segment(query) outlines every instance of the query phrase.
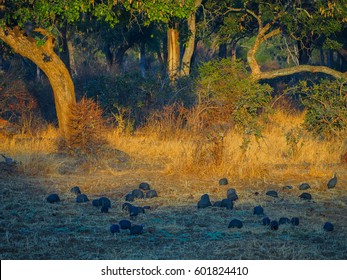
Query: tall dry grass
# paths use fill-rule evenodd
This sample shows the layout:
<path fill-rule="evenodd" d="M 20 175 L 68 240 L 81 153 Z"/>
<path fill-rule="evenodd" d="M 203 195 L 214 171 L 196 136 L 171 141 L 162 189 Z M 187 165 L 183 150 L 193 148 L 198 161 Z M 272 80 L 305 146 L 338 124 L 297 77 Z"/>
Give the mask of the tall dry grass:
<path fill-rule="evenodd" d="M 253 178 L 263 178 L 278 172 L 283 176 L 291 176 L 295 175 L 314 176 L 326 174 L 328 166 L 332 169 L 341 162 L 341 155 L 347 151 L 346 143 L 338 141 L 323 141 L 315 138 L 304 130 L 302 126 L 304 121 L 305 112 L 293 112 L 285 108 L 278 108 L 270 117 L 265 126 L 262 139 L 251 139 L 247 149 L 243 149 L 244 135 L 232 128 L 226 130 L 221 126 L 213 127 L 207 130 L 197 131 L 191 128 L 182 129 L 182 118 L 178 117 L 176 124 L 167 112 L 162 119 L 149 123 L 134 135 L 118 135 L 117 139 L 109 133 L 109 139 L 118 148 L 128 153 L 135 159 L 155 165 L 161 162 L 165 167 L 165 171 L 169 173 L 188 174 L 196 174 L 200 176 L 231 176 L 238 179 Z"/>
<path fill-rule="evenodd" d="M 163 118 L 158 118 L 132 133 L 125 129 L 109 129 L 106 133 L 107 140 L 111 147 L 127 153 L 130 157 L 130 168 L 145 166 L 150 168 L 163 170 L 168 174 L 175 174 L 205 176 L 226 176 L 238 179 L 252 179 L 272 177 L 277 174 L 283 177 L 288 176 L 320 176 L 333 171 L 335 165 L 341 162 L 341 157 L 347 150 L 346 143 L 338 141 L 323 141 L 313 137 L 303 130 L 302 126 L 304 119 L 305 112 L 294 112 L 284 109 L 276 109 L 266 123 L 262 139 L 251 139 L 247 149 L 242 148 L 244 138 L 242 134 L 231 127 L 225 128 L 221 126 L 211 127 L 207 130 L 201 129 L 196 129 L 181 118 L 164 111 Z M 0 152 L 12 157 L 20 163 L 20 168 L 24 174 L 32 175 L 57 174 L 60 167 L 70 159 L 57 155 L 58 149 L 57 145 L 58 131 L 52 127 L 48 127 L 34 137 L 26 137 L 22 135 L 15 135 L 10 138 L 2 137 L 0 144 Z M 112 160 L 112 156 L 108 155 L 98 160 L 104 161 L 100 166 L 107 167 Z M 190 118 L 199 121 L 196 115 Z M 122 167 L 127 168 L 127 164 Z"/>

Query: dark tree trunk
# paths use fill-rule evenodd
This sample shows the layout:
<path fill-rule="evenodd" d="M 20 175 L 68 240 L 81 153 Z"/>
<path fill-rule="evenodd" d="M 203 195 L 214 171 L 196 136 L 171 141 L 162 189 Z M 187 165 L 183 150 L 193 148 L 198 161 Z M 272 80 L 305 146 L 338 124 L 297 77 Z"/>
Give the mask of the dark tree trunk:
<path fill-rule="evenodd" d="M 117 64 L 120 69 L 123 67 L 124 59 L 125 54 L 128 49 L 132 47 L 132 44 L 124 43 L 122 43 L 118 48 L 115 55 L 114 59 L 114 63 Z"/>
<path fill-rule="evenodd" d="M 109 44 L 105 44 L 103 48 L 103 51 L 105 55 L 107 64 L 108 71 L 110 71 L 112 68 L 114 59 L 113 54 L 111 50 L 111 46 Z"/>
<path fill-rule="evenodd" d="M 219 50 L 218 54 L 219 58 L 227 58 L 227 44 L 225 43 L 223 43 L 219 45 Z"/>
<path fill-rule="evenodd" d="M 66 67 L 71 75 L 70 58 L 70 57 L 68 45 L 68 24 L 65 23 L 62 29 L 61 28 L 62 40 L 62 52 L 60 53 L 60 57 L 63 62 L 66 66 Z"/>
<path fill-rule="evenodd" d="M 306 40 L 302 41 L 297 41 L 298 50 L 299 58 L 299 65 L 301 65 L 308 64 L 310 59 L 312 50 L 311 47 L 311 43 L 309 40 Z"/>

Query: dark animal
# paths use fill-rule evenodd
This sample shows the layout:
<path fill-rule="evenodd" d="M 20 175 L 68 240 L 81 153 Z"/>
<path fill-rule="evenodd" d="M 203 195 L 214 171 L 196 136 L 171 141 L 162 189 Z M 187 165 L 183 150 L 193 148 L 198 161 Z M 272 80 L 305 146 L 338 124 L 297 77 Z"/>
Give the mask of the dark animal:
<path fill-rule="evenodd" d="M 6 164 L 11 165 L 15 163 L 16 163 L 13 159 L 2 154 L 1 155 L 4 159 Z"/>
<path fill-rule="evenodd" d="M 219 185 L 227 185 L 228 183 L 228 179 L 227 178 L 223 178 L 219 180 Z"/>
<path fill-rule="evenodd" d="M 151 198 L 158 197 L 158 195 L 156 191 L 154 190 L 149 190 L 146 194 L 146 198 Z"/>
<path fill-rule="evenodd" d="M 235 189 L 233 188 L 229 189 L 227 191 L 227 198 L 232 199 L 230 200 L 234 201 L 238 199 L 238 196 Z"/>
<path fill-rule="evenodd" d="M 256 215 L 263 215 L 264 213 L 264 209 L 259 205 L 255 207 L 254 208 L 253 214 Z"/>
<path fill-rule="evenodd" d="M 139 199 L 144 198 L 144 194 L 140 189 L 136 189 L 134 190 L 133 190 L 131 194 L 134 196 L 132 197 Z"/>
<path fill-rule="evenodd" d="M 123 220 L 119 221 L 120 228 L 123 229 L 130 229 L 131 225 L 131 222 L 128 220 Z"/>
<path fill-rule="evenodd" d="M 279 223 L 276 221 L 271 221 L 270 225 L 270 229 L 273 230 L 278 230 L 279 226 Z"/>
<path fill-rule="evenodd" d="M 299 190 L 306 190 L 311 188 L 309 184 L 307 183 L 303 183 L 299 186 Z"/>
<path fill-rule="evenodd" d="M 228 228 L 242 228 L 243 226 L 243 225 L 242 221 L 241 221 L 237 219 L 234 219 L 230 221 Z"/>
<path fill-rule="evenodd" d="M 291 224 L 295 226 L 298 226 L 299 224 L 299 218 L 297 217 L 293 217 L 291 220 Z"/>
<path fill-rule="evenodd" d="M 200 201 L 198 203 L 197 207 L 200 208 L 205 208 L 213 205 L 211 204 L 210 199 L 208 194 L 204 194 L 203 196 L 202 194 Z"/>
<path fill-rule="evenodd" d="M 127 213 L 132 205 L 133 207 L 133 205 L 127 202 L 126 202 L 122 204 L 122 209 L 123 211 L 127 211 Z"/>
<path fill-rule="evenodd" d="M 111 203 L 110 199 L 109 199 L 106 197 L 102 197 L 100 198 L 99 199 L 99 203 L 101 206 L 111 208 Z"/>
<path fill-rule="evenodd" d="M 337 178 L 336 174 L 337 175 L 335 171 L 334 176 L 334 177 L 328 181 L 328 184 L 327 182 L 328 189 L 331 189 L 335 187 L 337 183 Z"/>
<path fill-rule="evenodd" d="M 307 193 L 302 193 L 299 197 L 304 200 L 311 200 L 312 198 L 311 194 Z"/>
<path fill-rule="evenodd" d="M 276 198 L 278 198 L 278 193 L 276 191 L 272 190 L 269 191 L 268 192 L 267 190 L 266 195 Z"/>
<path fill-rule="evenodd" d="M 120 231 L 120 229 L 119 225 L 115 224 L 112 224 L 110 227 L 110 231 L 112 234 L 117 233 L 121 232 Z"/>
<path fill-rule="evenodd" d="M 224 207 L 230 210 L 234 209 L 233 208 L 233 203 L 231 199 L 229 198 L 225 199 L 224 198 L 221 202 L 221 207 Z"/>
<path fill-rule="evenodd" d="M 89 201 L 89 200 L 87 196 L 88 195 L 83 194 L 79 194 L 76 198 L 76 202 L 79 203 L 81 203 Z"/>
<path fill-rule="evenodd" d="M 334 225 L 332 223 L 328 222 L 326 222 L 323 227 L 324 230 L 327 231 L 333 231 L 334 229 Z"/>
<path fill-rule="evenodd" d="M 267 217 L 265 217 L 265 219 L 264 217 L 262 221 L 263 225 L 270 225 L 270 221 L 271 222 L 269 218 Z"/>
<path fill-rule="evenodd" d="M 81 191 L 79 187 L 77 186 L 75 186 L 71 188 L 70 191 L 72 193 L 76 195 L 82 194 L 81 193 Z"/>
<path fill-rule="evenodd" d="M 55 203 L 60 201 L 60 199 L 58 195 L 56 194 L 51 194 L 46 198 L 47 200 L 47 202 L 51 203 Z"/>
<path fill-rule="evenodd" d="M 142 182 L 141 184 L 140 182 L 139 189 L 146 191 L 150 190 L 150 185 L 146 182 Z"/>

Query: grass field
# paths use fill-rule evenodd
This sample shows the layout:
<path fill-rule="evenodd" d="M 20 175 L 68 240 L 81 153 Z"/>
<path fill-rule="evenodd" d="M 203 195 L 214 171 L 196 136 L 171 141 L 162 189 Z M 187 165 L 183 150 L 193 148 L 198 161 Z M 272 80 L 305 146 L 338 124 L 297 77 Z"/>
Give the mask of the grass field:
<path fill-rule="evenodd" d="M 15 136 L 1 138 L 0 151 L 19 162 L 17 171 L 10 175 L 2 169 L 0 176 L 0 259 L 347 259 L 347 175 L 346 164 L 340 158 L 346 151 L 346 143 L 341 143 L 316 140 L 300 130 L 304 114 L 289 115 L 282 111 L 274 114 L 265 129 L 263 139 L 252 141 L 247 151 L 241 151 L 242 137 L 236 132 L 230 131 L 219 138 L 203 135 L 197 135 L 184 131 L 165 132 L 157 123 L 130 134 L 123 134 L 118 131 L 107 131 L 107 138 L 110 146 L 116 149 L 96 160 L 87 161 L 58 154 L 56 145 L 57 131 L 51 127 L 34 137 Z M 127 230 L 113 236 L 109 231 L 110 225 L 130 216 L 121 209 L 125 194 L 138 187 L 141 182 L 147 182 L 159 193 L 157 198 L 136 200 L 133 204 L 140 206 L 149 205 L 151 209 L 133 219 L 133 223 L 145 225 L 144 234 L 132 237 Z M 235 188 L 239 197 L 232 210 L 213 207 L 198 210 L 196 206 L 201 195 L 208 193 L 212 202 L 225 198 L 228 188 Z M 260 204 L 271 219 L 300 217 L 300 226 L 281 225 L 278 231 L 271 231 L 269 227 L 261 225 L 263 216 L 253 216 L 253 208 Z M 108 213 L 102 213 L 89 202 L 76 204 L 75 197 L 69 190 L 77 185 L 91 200 L 105 195 L 111 199 L 112 207 Z M 298 186 L 305 181 L 310 184 L 311 201 L 304 201 L 298 197 L 302 192 Z M 229 221 L 234 218 L 242 219 L 244 226 L 240 229 L 228 229 Z M 337 171 L 338 181 L 336 188 L 328 190 L 326 183 Z M 48 204 L 46 198 L 49 193 L 57 193 L 61 199 L 60 203 Z M 328 220 L 336 226 L 332 232 L 323 231 L 323 225 Z M 269 190 L 277 190 L 279 198 L 268 197 L 265 193 Z M 219 187 L 218 180 L 226 176 L 230 184 Z M 282 190 L 285 185 L 293 185 L 293 190 Z"/>

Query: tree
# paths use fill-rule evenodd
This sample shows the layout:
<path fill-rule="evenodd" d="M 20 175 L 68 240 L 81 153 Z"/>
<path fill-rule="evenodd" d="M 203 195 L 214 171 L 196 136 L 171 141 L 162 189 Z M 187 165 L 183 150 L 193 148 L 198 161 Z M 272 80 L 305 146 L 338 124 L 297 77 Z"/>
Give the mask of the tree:
<path fill-rule="evenodd" d="M 326 66 L 306 65 L 299 65 L 292 67 L 263 72 L 256 58 L 257 53 L 261 44 L 274 37 L 279 35 L 291 37 L 297 41 L 301 49 L 301 62 L 308 62 L 307 55 L 309 55 L 312 42 L 318 36 L 328 42 L 337 43 L 329 37 L 346 28 L 347 18 L 347 2 L 342 0 L 332 1 L 319 1 L 293 0 L 289 1 L 279 0 L 265 1 L 253 0 L 251 1 L 235 1 L 233 5 L 228 5 L 225 9 L 225 14 L 234 13 L 242 14 L 240 25 L 247 22 L 248 28 L 254 28 L 255 34 L 255 40 L 247 54 L 247 61 L 250 67 L 253 78 L 258 79 L 271 79 L 277 77 L 289 75 L 301 72 L 324 73 L 332 76 L 338 79 L 347 79 L 347 72 L 343 73 Z"/>
<path fill-rule="evenodd" d="M 57 38 L 61 32 L 58 30 L 66 24 L 75 24 L 87 15 L 92 16 L 99 20 L 107 22 L 112 28 L 118 21 L 120 15 L 126 11 L 130 12 L 133 16 L 142 16 L 145 23 L 156 22 L 168 22 L 172 18 L 186 18 L 192 9 L 193 0 L 168 1 L 160 0 L 156 1 L 148 0 L 143 1 L 129 0 L 100 1 L 90 0 L 77 0 L 73 1 L 57 0 L 53 2 L 42 0 L 2 0 L 0 15 L 0 39 L 10 46 L 14 51 L 29 59 L 41 69 L 47 76 L 51 84 L 53 90 L 59 126 L 63 136 L 65 136 L 67 129 L 71 107 L 76 104 L 74 86 L 69 72 L 66 66 L 55 52 Z"/>

